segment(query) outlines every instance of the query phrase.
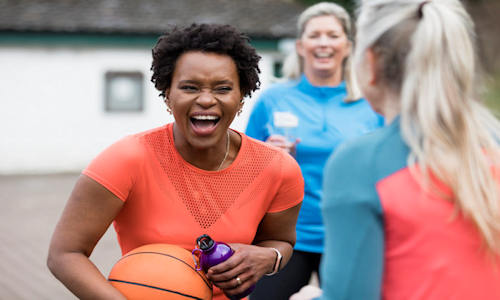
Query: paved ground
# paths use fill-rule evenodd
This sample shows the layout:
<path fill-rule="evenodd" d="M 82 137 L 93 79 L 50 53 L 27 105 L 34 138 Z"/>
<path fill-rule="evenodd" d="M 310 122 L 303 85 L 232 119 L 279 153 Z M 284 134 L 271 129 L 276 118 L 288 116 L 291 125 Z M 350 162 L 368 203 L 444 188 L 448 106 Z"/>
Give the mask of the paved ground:
<path fill-rule="evenodd" d="M 2 206 L 0 211 L 0 300 L 37 299 L 76 299 L 69 291 L 52 276 L 45 263 L 50 237 L 78 175 L 74 174 L 64 175 L 14 176 L 0 176 L 0 202 Z M 121 254 L 116 241 L 115 232 L 110 228 L 93 252 L 91 259 L 106 276 Z"/>
<path fill-rule="evenodd" d="M 67 199 L 79 175 L 75 174 L 65 174 L 63 175 L 12 176 L 0 176 L 0 202 L 2 206 L 0 210 L 0 300 L 49 299 L 63 300 L 68 299 L 77 299 L 60 283 L 54 278 L 46 266 L 46 259 L 50 238 Z M 113 228 L 110 228 L 98 244 L 92 255 L 91 259 L 106 277 L 115 262 L 119 259 L 121 255 Z M 317 286 L 317 280 L 314 276 L 310 282 Z"/>

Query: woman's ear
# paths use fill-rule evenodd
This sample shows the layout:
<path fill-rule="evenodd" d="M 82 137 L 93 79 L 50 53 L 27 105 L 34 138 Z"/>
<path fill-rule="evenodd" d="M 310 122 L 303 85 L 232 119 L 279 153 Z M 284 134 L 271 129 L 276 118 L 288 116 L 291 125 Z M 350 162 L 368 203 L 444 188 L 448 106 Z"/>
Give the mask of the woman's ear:
<path fill-rule="evenodd" d="M 353 52 L 352 54 L 353 48 L 353 43 L 349 40 L 348 39 L 345 48 L 345 50 L 343 59 L 344 63 L 351 55 L 351 60 L 352 58 Z"/>
<path fill-rule="evenodd" d="M 371 85 L 374 85 L 378 83 L 378 76 L 377 72 L 378 68 L 378 59 L 376 54 L 370 47 L 365 53 L 366 72 L 368 72 L 367 77 L 367 83 Z"/>
<path fill-rule="evenodd" d="M 167 111 L 170 113 L 171 113 L 171 109 L 169 97 L 169 89 L 166 89 L 164 93 L 165 97 L 164 95 L 164 103 L 165 103 L 167 107 Z"/>
<path fill-rule="evenodd" d="M 238 110 L 237 115 L 239 116 L 242 112 L 243 107 L 245 102 L 243 97 L 242 99 L 241 97 Z"/>
<path fill-rule="evenodd" d="M 352 41 L 348 39 L 347 44 L 347 51 L 348 55 L 352 55 L 353 51 L 353 43 Z"/>

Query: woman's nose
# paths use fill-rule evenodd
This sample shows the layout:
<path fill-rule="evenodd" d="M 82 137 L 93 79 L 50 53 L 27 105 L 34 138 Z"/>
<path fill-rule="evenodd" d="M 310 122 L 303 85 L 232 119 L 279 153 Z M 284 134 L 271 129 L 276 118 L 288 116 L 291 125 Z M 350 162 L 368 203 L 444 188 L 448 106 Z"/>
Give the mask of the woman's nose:
<path fill-rule="evenodd" d="M 216 102 L 216 100 L 213 94 L 209 91 L 202 91 L 198 97 L 197 99 L 197 103 L 205 107 L 208 107 L 214 105 Z"/>
<path fill-rule="evenodd" d="M 324 35 L 321 35 L 319 38 L 319 45 L 327 45 L 329 43 L 329 39 L 328 36 Z"/>

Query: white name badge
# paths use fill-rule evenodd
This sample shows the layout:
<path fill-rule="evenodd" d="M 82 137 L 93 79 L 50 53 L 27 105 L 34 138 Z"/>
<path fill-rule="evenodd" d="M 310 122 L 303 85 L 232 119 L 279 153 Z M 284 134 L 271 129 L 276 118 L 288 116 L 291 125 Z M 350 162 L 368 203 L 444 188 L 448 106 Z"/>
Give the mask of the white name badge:
<path fill-rule="evenodd" d="M 279 127 L 293 128 L 298 126 L 298 117 L 293 114 L 289 112 L 274 112 L 273 115 L 273 120 L 274 126 Z"/>

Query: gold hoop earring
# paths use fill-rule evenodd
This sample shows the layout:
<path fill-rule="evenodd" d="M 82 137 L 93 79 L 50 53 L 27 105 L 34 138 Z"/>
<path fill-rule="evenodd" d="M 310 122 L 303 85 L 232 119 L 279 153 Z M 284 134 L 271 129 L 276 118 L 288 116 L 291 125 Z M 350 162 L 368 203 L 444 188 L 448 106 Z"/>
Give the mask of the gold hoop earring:
<path fill-rule="evenodd" d="M 240 109 L 237 114 L 237 116 L 240 116 L 242 112 L 242 108 L 245 103 L 244 99 L 243 101 L 242 99 L 240 102 Z"/>
<path fill-rule="evenodd" d="M 169 100 L 166 96 L 164 102 L 165 103 L 167 107 L 166 109 L 168 113 L 172 115 L 172 111 L 169 104 Z"/>

